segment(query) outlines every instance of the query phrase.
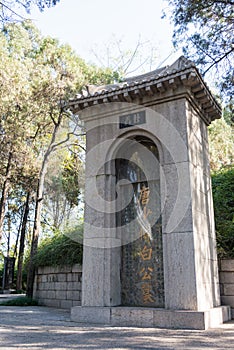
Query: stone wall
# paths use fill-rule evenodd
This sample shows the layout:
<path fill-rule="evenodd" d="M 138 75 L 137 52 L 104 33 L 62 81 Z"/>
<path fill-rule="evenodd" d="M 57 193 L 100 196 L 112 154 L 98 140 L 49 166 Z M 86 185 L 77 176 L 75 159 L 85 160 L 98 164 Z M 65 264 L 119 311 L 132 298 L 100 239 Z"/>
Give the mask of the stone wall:
<path fill-rule="evenodd" d="M 81 305 L 81 289 L 82 267 L 79 265 L 70 266 L 46 267 L 39 267 L 36 274 L 34 285 L 34 298 L 39 301 L 39 305 L 68 309 L 72 307 Z"/>
<path fill-rule="evenodd" d="M 40 267 L 37 272 L 34 285 L 34 298 L 38 300 L 40 305 L 62 308 L 70 308 L 73 306 L 81 306 L 81 290 L 82 268 L 80 265 L 75 265 L 71 267 Z M 220 283 L 221 301 L 222 305 L 230 305 L 232 308 L 232 317 L 234 320 L 234 259 L 225 259 L 219 261 L 219 271 Z"/>
<path fill-rule="evenodd" d="M 232 309 L 232 317 L 234 320 L 234 259 L 224 259 L 219 262 L 220 287 L 221 299 L 222 306 L 223 305 L 230 305 Z"/>

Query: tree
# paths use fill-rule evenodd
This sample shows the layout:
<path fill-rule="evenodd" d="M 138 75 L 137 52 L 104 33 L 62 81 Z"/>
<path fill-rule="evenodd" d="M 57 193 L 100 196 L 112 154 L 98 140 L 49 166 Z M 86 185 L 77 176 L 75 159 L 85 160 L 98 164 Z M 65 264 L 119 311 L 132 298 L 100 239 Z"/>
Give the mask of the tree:
<path fill-rule="evenodd" d="M 93 66 L 87 66 L 68 45 L 60 45 L 56 39 L 42 37 L 29 20 L 18 24 L 8 24 L 0 34 L 0 39 L 3 43 L 0 47 L 4 64 L 0 69 L 0 80 L 1 84 L 0 99 L 0 141 L 1 145 L 0 170 L 0 187 L 2 198 L 2 217 L 4 221 L 6 203 L 10 191 L 3 190 L 20 184 L 26 193 L 31 190 L 37 194 L 34 196 L 35 210 L 34 225 L 32 243 L 29 279 L 30 290 L 29 295 L 31 295 L 34 268 L 33 263 L 33 258 L 37 249 L 41 220 L 41 215 L 43 204 L 45 179 L 51 155 L 60 147 L 65 147 L 71 137 L 77 138 L 73 133 L 78 127 L 67 108 L 69 99 L 81 91 L 83 86 L 90 83 L 95 84 L 111 83 L 114 79 L 111 70 L 99 69 Z"/>
<path fill-rule="evenodd" d="M 0 3 L 0 22 L 4 23 L 11 22 L 15 22 L 24 20 L 20 10 L 22 9 L 29 13 L 33 5 L 36 5 L 39 9 L 41 11 L 45 11 L 43 10 L 47 7 L 48 8 L 56 5 L 60 0 L 1 0 Z"/>
<path fill-rule="evenodd" d="M 222 93 L 231 96 L 233 93 L 233 86 L 234 78 L 232 64 L 234 56 L 233 33 L 234 27 L 233 10 L 234 0 L 209 0 L 205 1 L 201 0 L 168 0 L 171 10 L 171 17 L 175 27 L 173 37 L 174 43 L 176 47 L 182 47 L 185 55 L 193 60 L 200 68 L 203 75 L 210 73 L 215 73 L 214 78 Z"/>
<path fill-rule="evenodd" d="M 215 220 L 216 228 L 218 251 L 220 257 L 234 258 L 234 198 L 234 165 L 224 168 L 220 171 L 213 174 L 212 179 L 212 183 L 214 203 Z"/>
<path fill-rule="evenodd" d="M 233 127 L 226 122 L 224 118 L 213 121 L 208 129 L 209 141 L 210 160 L 210 164 L 212 172 L 220 170 L 225 167 L 232 165 L 234 160 L 234 146 L 233 148 L 234 140 Z"/>

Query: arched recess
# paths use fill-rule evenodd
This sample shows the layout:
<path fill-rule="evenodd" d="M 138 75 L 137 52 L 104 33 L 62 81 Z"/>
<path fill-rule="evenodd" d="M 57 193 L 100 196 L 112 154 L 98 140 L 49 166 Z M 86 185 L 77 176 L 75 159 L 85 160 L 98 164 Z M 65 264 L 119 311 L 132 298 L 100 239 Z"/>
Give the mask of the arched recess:
<path fill-rule="evenodd" d="M 119 199 L 115 202 L 119 204 L 116 210 L 116 224 L 118 235 L 121 241 L 121 271 L 120 275 L 121 287 L 121 305 L 130 306 L 164 307 L 164 288 L 163 255 L 161 213 L 160 167 L 159 154 L 160 150 L 148 135 L 141 133 L 135 133 L 127 134 L 121 140 L 112 155 L 112 171 L 114 171 L 116 178 L 116 192 Z"/>

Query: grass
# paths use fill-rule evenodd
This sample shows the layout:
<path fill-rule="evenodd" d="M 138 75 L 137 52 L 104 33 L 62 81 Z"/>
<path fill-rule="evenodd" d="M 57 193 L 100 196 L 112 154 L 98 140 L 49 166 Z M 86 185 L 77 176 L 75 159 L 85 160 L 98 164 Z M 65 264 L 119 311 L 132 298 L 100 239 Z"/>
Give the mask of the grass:
<path fill-rule="evenodd" d="M 0 306 L 37 306 L 38 304 L 39 303 L 35 300 L 28 297 L 19 297 L 21 298 L 17 298 L 9 300 L 4 302 L 0 302 Z"/>

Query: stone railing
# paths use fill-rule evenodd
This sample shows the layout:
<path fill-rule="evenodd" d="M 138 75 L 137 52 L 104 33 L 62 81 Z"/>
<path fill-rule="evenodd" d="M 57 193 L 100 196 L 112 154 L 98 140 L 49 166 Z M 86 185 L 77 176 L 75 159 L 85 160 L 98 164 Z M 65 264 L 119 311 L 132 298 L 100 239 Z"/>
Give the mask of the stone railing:
<path fill-rule="evenodd" d="M 44 267 L 38 267 L 36 275 L 34 285 L 34 292 L 33 297 L 38 301 L 40 305 L 67 309 L 73 306 L 77 306 L 81 305 L 81 289 L 82 267 L 79 265 L 72 266 Z"/>
<path fill-rule="evenodd" d="M 234 320 L 234 259 L 221 259 L 219 263 L 219 267 L 220 285 L 221 301 L 222 305 L 230 305 L 232 309 L 232 317 Z"/>

